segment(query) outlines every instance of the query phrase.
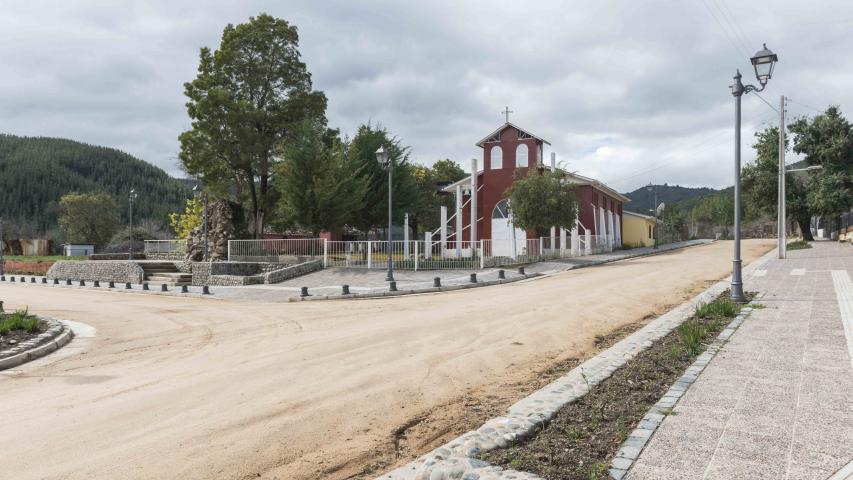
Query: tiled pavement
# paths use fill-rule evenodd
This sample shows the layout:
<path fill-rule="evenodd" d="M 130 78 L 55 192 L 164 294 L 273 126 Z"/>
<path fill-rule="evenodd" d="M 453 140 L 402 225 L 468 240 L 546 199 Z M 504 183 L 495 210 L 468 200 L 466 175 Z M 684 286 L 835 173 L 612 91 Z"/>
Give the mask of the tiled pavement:
<path fill-rule="evenodd" d="M 786 260 L 771 259 L 745 280 L 746 290 L 761 292 L 760 303 L 766 307 L 751 314 L 690 388 L 655 433 L 626 477 L 631 480 L 706 479 L 826 479 L 853 460 L 853 371 L 851 360 L 853 323 L 853 246 L 831 242 L 814 242 L 814 248 L 789 252 Z"/>

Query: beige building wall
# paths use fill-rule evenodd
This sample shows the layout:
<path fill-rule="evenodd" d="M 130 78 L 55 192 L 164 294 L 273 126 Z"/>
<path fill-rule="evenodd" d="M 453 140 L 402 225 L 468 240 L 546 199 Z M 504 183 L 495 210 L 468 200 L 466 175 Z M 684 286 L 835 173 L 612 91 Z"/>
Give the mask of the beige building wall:
<path fill-rule="evenodd" d="M 647 246 L 654 246 L 654 240 L 653 234 L 655 222 L 653 218 L 624 211 L 622 231 L 623 238 L 622 239 L 623 245 L 632 247 Z"/>

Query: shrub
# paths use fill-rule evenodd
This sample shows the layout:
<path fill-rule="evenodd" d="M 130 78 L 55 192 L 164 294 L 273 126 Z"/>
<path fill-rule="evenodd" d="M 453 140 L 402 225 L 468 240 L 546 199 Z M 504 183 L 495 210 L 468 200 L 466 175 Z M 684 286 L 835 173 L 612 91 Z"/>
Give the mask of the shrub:
<path fill-rule="evenodd" d="M 694 319 L 691 319 L 681 324 L 678 328 L 679 334 L 684 350 L 689 354 L 694 356 L 699 354 L 702 350 L 701 340 L 708 331 L 708 327 Z"/>
<path fill-rule="evenodd" d="M 737 315 L 741 307 L 728 298 L 723 298 L 721 299 L 717 299 L 710 303 L 701 303 L 695 307 L 695 317 L 700 318 L 732 318 Z"/>
<path fill-rule="evenodd" d="M 786 246 L 787 250 L 792 250 L 807 249 L 812 248 L 812 245 L 808 242 L 804 240 L 798 240 L 789 243 L 788 242 Z"/>
<path fill-rule="evenodd" d="M 11 331 L 16 330 L 32 333 L 36 333 L 40 331 L 40 324 L 38 318 L 32 315 L 29 315 L 27 311 L 17 311 L 8 315 L 0 315 L 0 334 L 5 335 Z"/>

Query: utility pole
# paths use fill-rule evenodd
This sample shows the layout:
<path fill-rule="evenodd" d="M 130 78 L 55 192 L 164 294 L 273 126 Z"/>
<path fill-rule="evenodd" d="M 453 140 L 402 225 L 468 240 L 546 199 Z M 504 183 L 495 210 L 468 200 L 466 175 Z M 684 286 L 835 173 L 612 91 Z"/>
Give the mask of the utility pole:
<path fill-rule="evenodd" d="M 785 95 L 780 96 L 780 115 L 779 136 L 778 159 L 778 194 L 779 200 L 777 208 L 778 220 L 778 259 L 786 259 L 786 174 L 785 155 L 786 151 L 785 134 L 786 125 L 785 124 Z"/>

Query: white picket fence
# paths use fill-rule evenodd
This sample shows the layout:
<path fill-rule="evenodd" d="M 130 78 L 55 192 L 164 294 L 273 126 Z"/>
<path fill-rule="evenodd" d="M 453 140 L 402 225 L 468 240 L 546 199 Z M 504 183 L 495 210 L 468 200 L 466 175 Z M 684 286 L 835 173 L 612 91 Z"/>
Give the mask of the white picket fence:
<path fill-rule="evenodd" d="M 408 240 L 390 242 L 384 241 L 328 241 L 324 239 L 230 240 L 228 246 L 228 261 L 251 262 L 290 263 L 312 259 L 322 259 L 324 267 L 386 269 L 390 258 L 395 269 L 412 270 L 477 269 L 575 257 L 612 251 L 612 243 L 606 236 L 580 236 L 577 248 L 573 249 L 568 243 L 561 245 L 559 238 L 543 237 L 534 239 L 518 240 L 514 250 L 504 245 L 495 250 L 493 240 L 482 240 L 475 242 Z M 492 254 L 500 249 L 500 254 Z"/>
<path fill-rule="evenodd" d="M 187 251 L 187 240 L 181 239 L 171 239 L 167 240 L 144 240 L 144 253 L 149 254 L 185 254 Z"/>

